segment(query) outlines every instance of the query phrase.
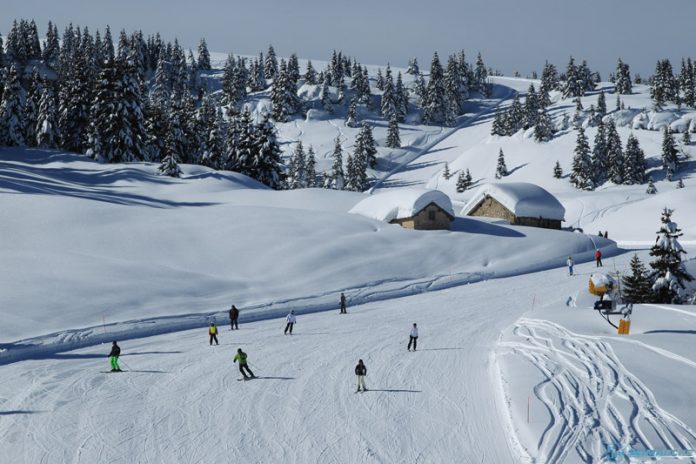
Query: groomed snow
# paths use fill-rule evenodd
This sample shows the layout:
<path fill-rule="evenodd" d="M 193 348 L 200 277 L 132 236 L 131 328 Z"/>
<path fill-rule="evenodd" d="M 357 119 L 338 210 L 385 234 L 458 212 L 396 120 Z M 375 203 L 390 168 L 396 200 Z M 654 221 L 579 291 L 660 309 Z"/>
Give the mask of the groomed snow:
<path fill-rule="evenodd" d="M 433 202 L 453 218 L 455 216 L 451 201 L 447 195 L 438 190 L 415 188 L 403 188 L 393 190 L 379 191 L 365 198 L 351 209 L 350 213 L 357 214 L 384 222 L 391 222 L 392 220 L 412 217 Z"/>
<path fill-rule="evenodd" d="M 462 210 L 461 215 L 467 215 L 482 201 L 489 196 L 494 198 L 509 210 L 517 217 L 543 217 L 543 218 L 564 221 L 565 208 L 553 195 L 543 188 L 535 184 L 520 182 L 511 182 L 509 183 L 491 183 L 480 187 Z"/>

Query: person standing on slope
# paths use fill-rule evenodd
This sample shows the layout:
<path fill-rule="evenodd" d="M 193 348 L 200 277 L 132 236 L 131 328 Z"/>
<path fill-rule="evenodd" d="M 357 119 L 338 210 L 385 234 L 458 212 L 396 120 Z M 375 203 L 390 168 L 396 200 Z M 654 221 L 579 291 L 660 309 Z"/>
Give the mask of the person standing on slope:
<path fill-rule="evenodd" d="M 217 337 L 218 330 L 217 326 L 213 323 L 211 323 L 209 329 L 209 337 L 210 345 L 212 346 L 213 341 L 215 341 L 215 345 L 219 345 Z"/>
<path fill-rule="evenodd" d="M 568 267 L 568 271 L 570 276 L 573 276 L 573 270 L 574 262 L 572 258 L 572 256 L 569 256 L 566 263 Z"/>
<path fill-rule="evenodd" d="M 368 390 L 366 389 L 364 377 L 366 376 L 367 370 L 364 364 L 361 358 L 355 368 L 355 374 L 357 377 L 357 388 L 356 392 L 361 391 L 361 386 L 363 392 Z"/>
<path fill-rule="evenodd" d="M 122 372 L 118 364 L 118 359 L 120 355 L 120 347 L 118 346 L 116 341 L 113 341 L 111 351 L 108 356 L 110 360 L 111 368 L 111 372 Z"/>
<path fill-rule="evenodd" d="M 296 321 L 296 317 L 294 313 L 294 310 L 290 310 L 292 311 L 287 315 L 286 319 L 287 323 L 284 332 L 284 334 L 288 334 L 288 331 L 292 336 L 292 333 L 293 327 Z"/>
<path fill-rule="evenodd" d="M 601 261 L 602 255 L 602 254 L 600 250 L 598 248 L 595 253 L 596 265 L 596 267 L 603 267 L 602 260 Z"/>
<path fill-rule="evenodd" d="M 417 324 L 413 322 L 413 326 L 410 332 L 410 334 L 408 346 L 408 351 L 412 350 L 411 349 L 411 345 L 413 345 L 413 351 L 416 351 L 416 348 L 418 336 L 418 331 Z"/>
<path fill-rule="evenodd" d="M 230 323 L 231 329 L 229 330 L 238 329 L 238 323 L 239 311 L 233 303 L 229 312 Z"/>
<path fill-rule="evenodd" d="M 247 380 L 251 378 L 255 378 L 255 376 L 248 366 L 247 361 L 247 353 L 243 352 L 241 348 L 238 348 L 236 356 L 234 358 L 234 362 L 236 363 L 238 362 L 240 372 L 243 376 L 244 380 Z"/>
<path fill-rule="evenodd" d="M 347 314 L 346 305 L 346 298 L 343 292 L 342 292 L 340 296 L 340 314 Z"/>

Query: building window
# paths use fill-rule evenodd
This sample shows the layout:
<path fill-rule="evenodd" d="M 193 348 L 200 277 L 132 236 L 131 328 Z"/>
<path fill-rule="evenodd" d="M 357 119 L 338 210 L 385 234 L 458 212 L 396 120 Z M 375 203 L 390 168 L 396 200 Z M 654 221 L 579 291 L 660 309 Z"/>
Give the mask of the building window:
<path fill-rule="evenodd" d="M 436 219 L 436 212 L 431 210 L 431 211 L 428 212 L 428 217 L 430 221 L 435 221 Z"/>

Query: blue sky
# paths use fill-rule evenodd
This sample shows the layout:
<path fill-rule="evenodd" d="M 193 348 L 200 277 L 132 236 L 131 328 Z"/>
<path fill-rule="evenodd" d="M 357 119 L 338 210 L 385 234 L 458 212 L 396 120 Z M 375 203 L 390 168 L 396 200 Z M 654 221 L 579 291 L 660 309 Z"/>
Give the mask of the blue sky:
<path fill-rule="evenodd" d="M 185 48 L 195 48 L 200 37 L 205 37 L 211 51 L 255 54 L 273 43 L 279 56 L 297 52 L 300 57 L 327 59 L 333 48 L 340 49 L 364 63 L 405 65 L 409 57 L 417 56 L 422 67 L 428 67 L 434 49 L 443 56 L 463 48 L 472 60 L 480 50 L 486 63 L 509 74 L 518 69 L 523 75 L 540 69 L 546 59 L 563 69 L 571 53 L 578 59 L 587 59 L 591 68 L 599 70 L 603 76 L 614 69 L 618 56 L 643 75 L 652 74 L 657 58 L 670 58 L 677 69 L 680 57 L 696 53 L 693 22 L 696 17 L 696 3 L 692 0 L 584 0 L 580 1 L 554 0 L 429 0 L 353 0 L 347 3 L 328 0 L 274 0 L 252 1 L 218 0 L 59 0 L 10 0 L 1 7 L 0 30 L 5 37 L 14 18 L 35 18 L 42 35 L 49 19 L 55 20 L 61 30 L 70 22 L 95 29 L 110 24 L 113 29 L 142 29 L 145 34 L 160 32 L 167 41 L 177 37 Z"/>

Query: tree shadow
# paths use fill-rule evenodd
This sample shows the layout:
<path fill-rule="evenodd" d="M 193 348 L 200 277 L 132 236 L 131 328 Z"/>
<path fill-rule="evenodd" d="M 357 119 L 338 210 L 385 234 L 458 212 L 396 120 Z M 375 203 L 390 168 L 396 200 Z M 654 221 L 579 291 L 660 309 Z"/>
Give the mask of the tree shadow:
<path fill-rule="evenodd" d="M 458 350 L 465 350 L 465 348 L 450 348 L 444 347 L 446 348 L 426 348 L 418 350 L 416 351 L 439 351 Z"/>
<path fill-rule="evenodd" d="M 675 334 L 681 334 L 696 335 L 696 330 L 653 330 L 651 331 L 647 331 L 642 333 L 645 334 L 658 334 L 662 333 Z"/>
<path fill-rule="evenodd" d="M 107 354 L 93 353 L 55 353 L 51 354 L 45 355 L 38 354 L 29 358 L 34 359 L 51 359 L 64 360 L 87 359 L 99 359 L 106 358 Z M 179 351 L 150 351 L 148 352 L 141 352 L 125 353 L 120 355 L 121 358 L 132 356 L 148 355 L 167 354 L 179 354 L 183 352 Z"/>
<path fill-rule="evenodd" d="M 476 234 L 488 235 L 504 237 L 520 238 L 525 237 L 525 234 L 509 228 L 474 219 L 458 217 L 452 222 L 451 230 Z"/>
<path fill-rule="evenodd" d="M 45 413 L 49 411 L 24 410 L 11 410 L 9 411 L 0 411 L 0 416 L 11 415 L 21 415 L 38 414 Z"/>
<path fill-rule="evenodd" d="M 517 171 L 518 170 L 523 168 L 529 164 L 530 163 L 524 163 L 508 171 L 508 175 L 510 175 Z"/>
<path fill-rule="evenodd" d="M 420 390 L 398 389 L 387 389 L 374 388 L 370 389 L 367 389 L 367 392 L 380 392 L 399 393 L 419 393 L 423 392 Z"/>
<path fill-rule="evenodd" d="M 290 377 L 270 376 L 257 376 L 256 379 L 261 380 L 295 380 L 295 378 L 294 377 Z"/>

